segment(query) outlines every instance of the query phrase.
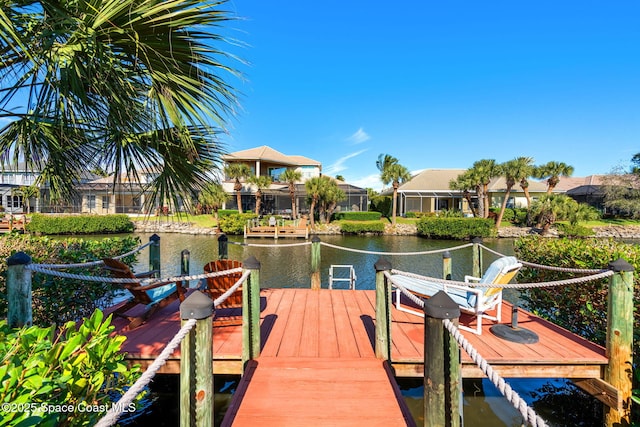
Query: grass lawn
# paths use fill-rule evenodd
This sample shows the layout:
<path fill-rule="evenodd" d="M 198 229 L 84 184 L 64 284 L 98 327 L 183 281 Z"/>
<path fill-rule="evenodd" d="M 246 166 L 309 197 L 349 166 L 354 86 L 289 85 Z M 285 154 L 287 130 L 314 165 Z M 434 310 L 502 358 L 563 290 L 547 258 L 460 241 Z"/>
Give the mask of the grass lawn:
<path fill-rule="evenodd" d="M 185 214 L 180 216 L 175 215 L 163 216 L 135 217 L 131 218 L 132 221 L 151 222 L 170 222 L 187 223 L 191 223 L 195 226 L 204 228 L 209 227 L 213 227 L 217 224 L 213 216 L 209 214 L 203 215 L 187 215 Z"/>

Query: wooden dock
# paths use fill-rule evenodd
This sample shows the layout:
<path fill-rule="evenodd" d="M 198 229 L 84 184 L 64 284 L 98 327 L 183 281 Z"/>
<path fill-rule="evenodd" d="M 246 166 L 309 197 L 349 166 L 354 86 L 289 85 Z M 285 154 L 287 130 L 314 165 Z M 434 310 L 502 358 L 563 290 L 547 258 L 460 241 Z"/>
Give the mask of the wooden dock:
<path fill-rule="evenodd" d="M 376 358 L 374 348 L 375 326 L 375 291 L 290 289 L 262 289 L 261 294 L 261 354 L 257 360 L 250 363 L 227 416 L 226 425 L 322 425 L 331 415 L 331 425 L 412 425 L 413 421 L 408 416 L 393 377 L 423 377 L 424 327 L 422 318 L 392 309 L 391 344 L 391 365 Z M 492 322 L 484 322 L 482 335 L 463 334 L 502 377 L 601 379 L 607 361 L 605 349 L 519 308 L 519 326 L 536 332 L 541 340 L 535 344 L 518 344 L 500 339 L 489 331 Z M 123 347 L 132 363 L 148 366 L 180 327 L 177 301 L 155 313 L 149 322 L 131 331 L 123 332 L 128 338 Z M 241 350 L 242 334 L 235 310 L 218 310 L 219 319 L 214 322 L 213 351 L 213 369 L 215 374 L 242 374 Z M 463 351 L 462 358 L 462 374 L 464 378 L 478 378 L 484 375 Z M 179 350 L 159 372 L 179 374 Z M 504 302 L 502 323 L 510 323 L 511 306 Z M 366 420 L 357 421 L 348 417 L 347 413 L 367 414 Z M 126 323 L 121 319 L 115 319 L 116 328 L 122 328 Z M 462 315 L 461 323 L 473 322 L 473 318 Z M 368 418 L 373 408 L 380 420 Z M 287 404 L 287 409 L 273 404 L 274 400 Z M 345 424 L 336 424 L 339 415 Z"/>

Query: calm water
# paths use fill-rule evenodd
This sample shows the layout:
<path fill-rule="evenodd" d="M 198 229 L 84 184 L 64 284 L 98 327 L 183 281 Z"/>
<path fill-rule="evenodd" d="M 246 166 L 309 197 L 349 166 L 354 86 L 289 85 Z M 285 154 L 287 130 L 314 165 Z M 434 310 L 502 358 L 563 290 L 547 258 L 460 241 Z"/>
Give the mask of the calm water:
<path fill-rule="evenodd" d="M 515 379 L 508 382 L 552 426 L 601 426 L 600 404 L 577 390 L 564 379 L 549 380 Z M 250 239 L 248 243 L 280 245 L 275 247 L 249 247 L 229 244 L 229 259 L 245 260 L 252 256 L 261 262 L 261 287 L 310 287 L 311 246 L 285 247 L 291 243 L 301 243 L 303 239 Z M 520 415 L 487 380 L 464 380 L 464 425 L 483 427 L 520 426 L 522 422 Z M 217 236 L 170 234 L 160 234 L 162 278 L 180 273 L 180 252 L 184 249 L 190 250 L 190 274 L 200 274 L 206 262 L 218 259 Z M 459 246 L 462 242 L 423 239 L 415 236 L 375 236 L 369 237 L 343 236 L 321 236 L 322 241 L 339 246 L 370 251 L 393 252 L 414 252 Z M 150 410 L 129 425 L 142 426 L 147 425 L 170 426 L 178 424 L 179 416 L 175 401 L 179 387 L 177 377 L 165 376 L 154 382 Z M 353 265 L 357 276 L 356 289 L 375 289 L 374 265 L 381 255 L 353 253 L 323 246 L 321 254 L 322 286 L 327 287 L 329 267 L 333 265 Z M 442 277 L 442 254 L 412 256 L 385 256 L 396 269 L 437 277 Z M 419 425 L 422 425 L 422 380 L 400 379 L 399 383 L 406 401 Z M 451 252 L 453 280 L 463 280 L 464 274 L 471 274 L 471 247 Z M 237 378 L 224 377 L 216 381 L 216 411 L 225 409 L 237 384 Z M 509 239 L 488 239 L 484 245 L 506 255 L 513 255 L 513 241 Z M 145 249 L 141 255 L 135 271 L 145 271 L 148 267 L 148 253 Z M 496 257 L 485 252 L 484 257 L 484 268 Z M 518 299 L 517 292 L 512 291 L 504 297 L 512 302 Z M 137 234 L 143 243 L 148 241 L 150 234 Z M 229 236 L 229 241 L 239 243 L 243 241 L 241 237 Z"/>

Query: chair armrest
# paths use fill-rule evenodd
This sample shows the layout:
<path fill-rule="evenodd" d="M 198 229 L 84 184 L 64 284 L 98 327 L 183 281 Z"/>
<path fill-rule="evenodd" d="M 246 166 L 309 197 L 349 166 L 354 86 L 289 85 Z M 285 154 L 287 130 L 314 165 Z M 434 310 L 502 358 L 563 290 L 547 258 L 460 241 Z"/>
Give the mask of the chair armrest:
<path fill-rule="evenodd" d="M 154 277 L 158 272 L 159 274 L 159 270 L 152 270 L 150 271 L 133 274 L 137 278 L 145 278 Z"/>
<path fill-rule="evenodd" d="M 471 281 L 472 280 L 478 282 L 482 279 L 481 278 L 473 276 L 467 275 L 464 276 L 464 281 L 467 282 Z"/>

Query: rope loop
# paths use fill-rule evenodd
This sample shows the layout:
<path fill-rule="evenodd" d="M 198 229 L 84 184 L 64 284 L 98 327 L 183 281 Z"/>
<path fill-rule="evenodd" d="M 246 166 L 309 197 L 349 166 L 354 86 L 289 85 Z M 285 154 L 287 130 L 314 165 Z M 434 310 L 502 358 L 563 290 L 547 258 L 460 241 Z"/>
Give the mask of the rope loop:
<path fill-rule="evenodd" d="M 353 252 L 373 255 L 392 256 L 399 256 L 422 255 L 427 255 L 440 253 L 457 250 L 472 246 L 474 244 L 469 243 L 454 247 L 450 248 L 431 250 L 427 251 L 409 252 L 394 252 L 372 251 L 349 248 L 341 246 L 331 244 L 321 241 L 320 243 L 321 245 L 335 249 Z"/>
<path fill-rule="evenodd" d="M 166 362 L 176 349 L 181 342 L 196 324 L 197 319 L 191 319 L 187 321 L 166 346 L 161 353 L 133 385 L 127 391 L 107 412 L 98 422 L 95 427 L 109 427 L 115 424 L 123 412 L 145 388 L 150 382 L 158 371 Z"/>

